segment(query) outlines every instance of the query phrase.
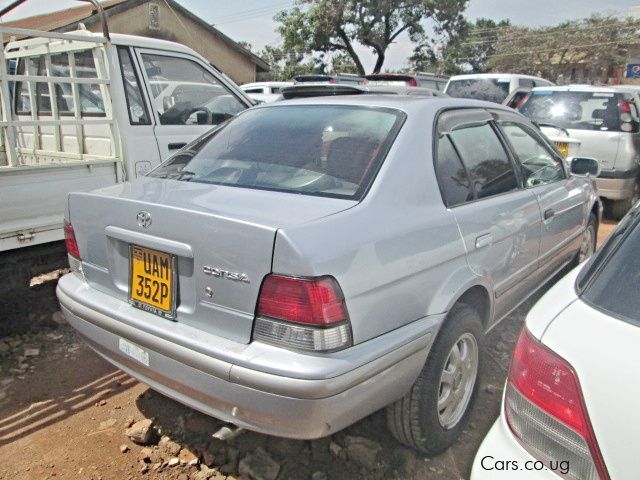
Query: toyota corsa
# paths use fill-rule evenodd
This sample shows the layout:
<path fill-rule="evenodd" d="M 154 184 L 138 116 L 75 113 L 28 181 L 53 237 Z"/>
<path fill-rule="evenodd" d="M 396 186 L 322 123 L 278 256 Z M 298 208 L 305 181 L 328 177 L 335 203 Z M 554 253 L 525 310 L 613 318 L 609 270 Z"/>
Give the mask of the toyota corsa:
<path fill-rule="evenodd" d="M 89 193 L 72 193 L 68 199 L 66 238 L 73 272 L 60 279 L 57 292 L 65 317 L 98 353 L 123 370 L 167 396 L 234 425 L 278 436 L 307 439 L 329 435 L 386 406 L 390 429 L 399 441 L 432 455 L 449 447 L 466 424 L 479 384 L 484 334 L 563 266 L 587 257 L 593 251 L 601 208 L 588 174 L 597 174 L 597 162 L 582 157 L 565 164 L 560 154 L 524 116 L 495 104 L 459 99 L 389 95 L 350 96 L 300 99 L 252 108 L 198 139 L 142 179 Z"/>

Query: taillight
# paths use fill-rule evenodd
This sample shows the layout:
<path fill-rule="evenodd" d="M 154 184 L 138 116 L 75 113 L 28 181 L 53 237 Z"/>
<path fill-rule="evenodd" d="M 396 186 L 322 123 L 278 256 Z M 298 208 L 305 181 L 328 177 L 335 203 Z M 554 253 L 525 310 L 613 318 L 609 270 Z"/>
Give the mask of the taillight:
<path fill-rule="evenodd" d="M 348 347 L 352 344 L 351 330 L 342 292 L 336 280 L 332 277 L 327 276 L 311 278 L 302 278 L 277 275 L 268 275 L 263 282 L 258 301 L 254 338 L 291 348 L 314 351 L 333 351 Z"/>
<path fill-rule="evenodd" d="M 65 243 L 68 254 L 76 258 L 76 259 L 80 259 L 80 254 L 73 227 L 66 219 L 63 227 L 64 231 Z"/>
<path fill-rule="evenodd" d="M 328 84 L 333 84 L 337 83 L 335 79 L 332 78 L 328 80 Z"/>
<path fill-rule="evenodd" d="M 505 411 L 507 422 L 514 435 L 533 456 L 544 461 L 566 461 L 570 469 L 568 477 L 580 480 L 609 480 L 609 476 L 589 419 L 578 378 L 571 365 L 551 350 L 534 339 L 525 327 L 523 328 L 515 348 L 505 395 Z"/>
<path fill-rule="evenodd" d="M 631 113 L 631 106 L 629 102 L 625 100 L 621 100 L 619 103 L 619 107 L 620 113 Z"/>
<path fill-rule="evenodd" d="M 78 246 L 73 227 L 67 220 L 65 220 L 63 226 L 66 247 L 68 254 L 68 260 L 70 268 L 72 271 L 83 275 L 82 265 Z"/>
<path fill-rule="evenodd" d="M 417 85 L 417 83 L 415 79 L 411 78 L 408 83 L 410 87 L 416 87 Z"/>

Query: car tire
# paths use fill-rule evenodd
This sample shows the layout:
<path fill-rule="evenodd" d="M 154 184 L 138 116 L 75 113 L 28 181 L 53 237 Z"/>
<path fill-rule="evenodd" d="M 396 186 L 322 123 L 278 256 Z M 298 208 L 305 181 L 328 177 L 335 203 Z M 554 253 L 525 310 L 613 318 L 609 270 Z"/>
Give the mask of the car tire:
<path fill-rule="evenodd" d="M 631 208 L 640 198 L 640 185 L 636 182 L 633 196 L 629 198 L 622 200 L 616 201 L 612 201 L 608 202 L 610 210 L 609 213 L 611 217 L 615 220 L 621 220 Z"/>
<path fill-rule="evenodd" d="M 592 256 L 596 249 L 597 245 L 597 241 L 598 223 L 595 214 L 591 213 L 588 222 L 587 226 L 583 234 L 581 244 L 573 262 L 572 261 L 571 267 L 575 267 Z"/>
<path fill-rule="evenodd" d="M 432 347 L 424 367 L 410 390 L 404 397 L 387 407 L 387 423 L 392 434 L 399 442 L 428 455 L 436 455 L 445 451 L 454 443 L 466 425 L 480 385 L 484 331 L 481 318 L 476 309 L 464 303 L 458 303 L 451 310 Z M 460 370 L 463 380 L 457 373 L 453 374 L 453 382 L 447 386 L 451 372 L 455 371 L 452 354 L 455 358 L 454 348 L 458 349 L 461 357 L 473 363 L 475 357 L 475 372 Z M 454 395 L 454 403 L 459 402 L 458 408 L 450 411 L 438 407 L 439 400 L 444 404 L 447 397 L 447 389 L 449 396 Z M 464 389 L 464 394 L 456 394 L 460 389 Z M 473 376 L 471 384 L 467 383 L 471 375 Z M 444 376 L 445 368 L 447 372 L 446 382 Z"/>

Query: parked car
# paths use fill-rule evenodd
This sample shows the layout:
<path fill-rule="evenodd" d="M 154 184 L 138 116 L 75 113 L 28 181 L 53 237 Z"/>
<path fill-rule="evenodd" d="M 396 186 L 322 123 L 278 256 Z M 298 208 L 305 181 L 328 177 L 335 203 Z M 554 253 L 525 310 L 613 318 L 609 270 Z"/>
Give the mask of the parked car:
<path fill-rule="evenodd" d="M 491 74 L 468 74 L 452 76 L 449 80 L 445 89 L 445 93 L 452 97 L 476 99 L 502 103 L 510 93 L 520 88 L 531 88 L 541 86 L 554 86 L 552 82 L 539 77 L 515 74 L 489 73 Z"/>
<path fill-rule="evenodd" d="M 338 74 L 334 75 L 314 74 L 302 74 L 293 76 L 294 84 L 317 84 L 315 85 L 324 84 L 343 84 L 362 85 L 366 83 L 365 78 L 352 74 Z"/>
<path fill-rule="evenodd" d="M 610 201 L 610 212 L 614 218 L 620 219 L 640 197 L 639 179 L 640 175 L 640 117 L 638 111 L 639 99 L 637 91 L 623 87 L 589 86 L 585 85 L 569 85 L 571 86 L 535 88 L 522 104 L 519 111 L 534 121 L 542 125 L 546 123 L 566 129 L 572 137 L 581 141 L 580 154 L 596 158 L 600 161 L 602 170 L 597 182 L 600 197 Z"/>
<path fill-rule="evenodd" d="M 280 98 L 282 88 L 293 85 L 293 82 L 288 82 L 271 81 L 267 82 L 260 82 L 245 84 L 240 87 L 248 96 L 254 100 L 257 100 L 261 102 L 271 102 Z"/>
<path fill-rule="evenodd" d="M 636 204 L 593 258 L 568 274 L 546 293 L 528 315 L 516 346 L 506 386 L 501 415 L 485 438 L 475 458 L 471 480 L 527 478 L 531 480 L 556 478 L 615 480 L 635 479 L 638 474 L 636 440 L 639 423 L 635 414 L 635 399 L 640 397 L 638 374 L 637 345 L 640 340 L 640 306 L 637 286 L 640 275 L 640 204 Z"/>
<path fill-rule="evenodd" d="M 428 88 L 439 91 L 444 91 L 449 77 L 437 74 L 420 72 L 415 74 L 395 73 L 381 73 L 365 75 L 368 85 L 377 86 L 400 86 L 421 87 Z"/>
<path fill-rule="evenodd" d="M 526 118 L 500 105 L 458 99 L 396 95 L 353 95 L 300 99 L 261 105 L 242 113 L 197 140 L 142 179 L 93 192 L 69 195 L 66 230 L 72 272 L 59 280 L 57 292 L 65 317 L 96 351 L 119 368 L 178 401 L 237 426 L 284 437 L 311 439 L 329 435 L 386 406 L 390 430 L 400 442 L 432 455 L 449 447 L 464 427 L 478 389 L 485 333 L 560 269 L 592 252 L 601 208 L 587 172 L 597 173 L 597 161 L 574 159 L 570 173 L 558 153 Z"/>

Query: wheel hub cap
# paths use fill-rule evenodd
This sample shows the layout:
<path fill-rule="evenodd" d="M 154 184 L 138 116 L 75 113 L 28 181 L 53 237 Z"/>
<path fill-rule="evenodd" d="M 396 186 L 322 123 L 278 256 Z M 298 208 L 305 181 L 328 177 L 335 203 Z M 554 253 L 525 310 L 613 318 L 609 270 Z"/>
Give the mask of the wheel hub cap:
<path fill-rule="evenodd" d="M 457 424 L 465 414 L 473 392 L 478 372 L 478 346 L 475 337 L 469 333 L 465 333 L 455 342 L 445 362 L 440 379 L 438 401 L 438 416 L 441 426 L 446 429 L 451 429 Z"/>

